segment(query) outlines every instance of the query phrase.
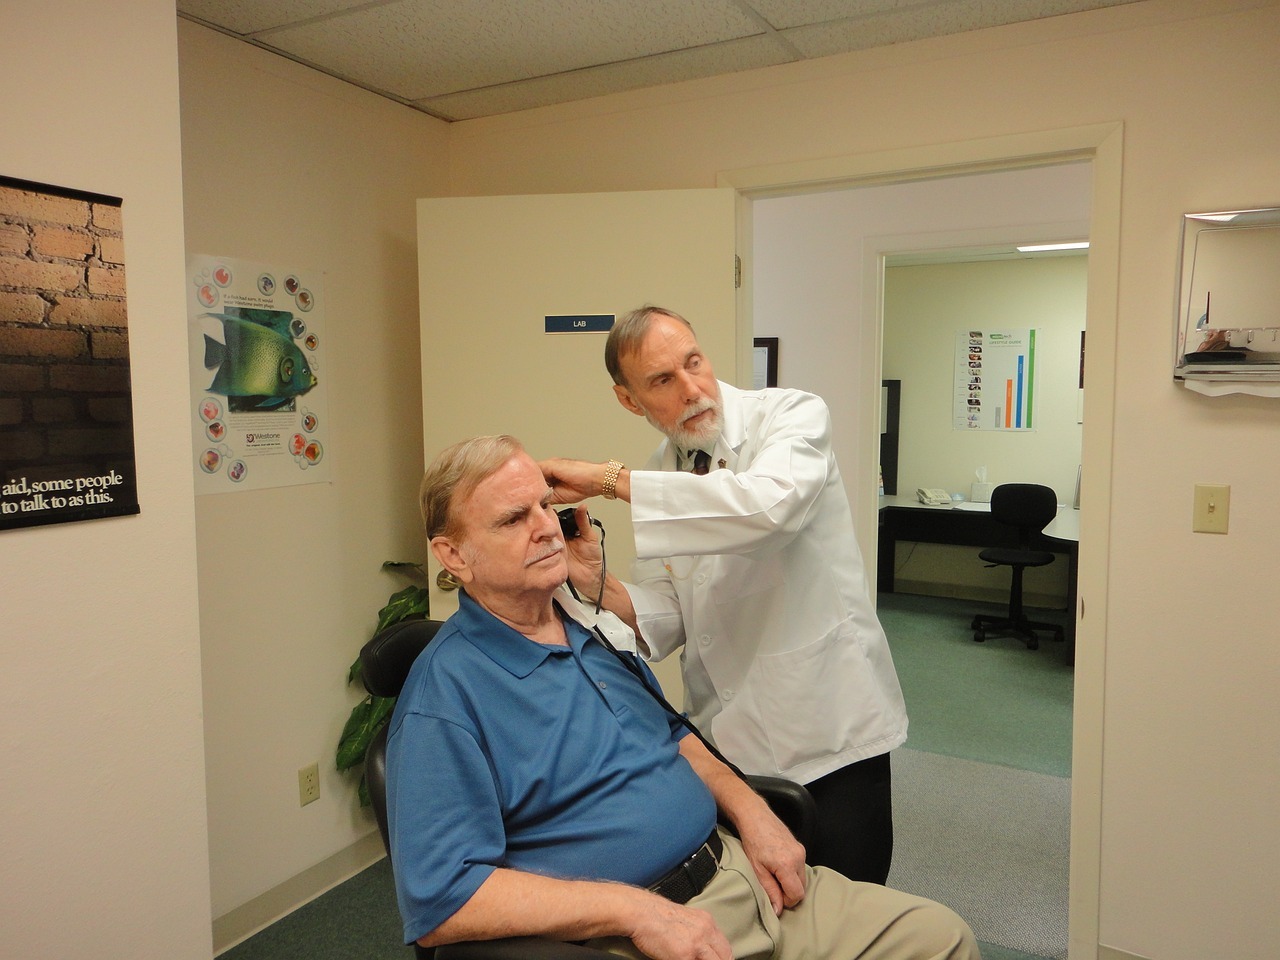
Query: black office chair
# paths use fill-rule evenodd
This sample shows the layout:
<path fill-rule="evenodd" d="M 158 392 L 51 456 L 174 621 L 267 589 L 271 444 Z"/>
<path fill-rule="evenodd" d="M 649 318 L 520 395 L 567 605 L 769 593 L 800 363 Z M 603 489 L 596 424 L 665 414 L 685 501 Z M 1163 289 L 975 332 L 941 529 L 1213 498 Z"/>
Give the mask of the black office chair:
<path fill-rule="evenodd" d="M 1017 547 L 993 547 L 982 550 L 978 557 L 990 566 L 1010 566 L 1012 571 L 1008 616 L 1000 617 L 979 614 L 972 619 L 973 641 L 982 643 L 990 636 L 1014 636 L 1023 639 L 1028 649 L 1038 649 L 1037 630 L 1053 632 L 1055 641 L 1063 641 L 1064 633 L 1062 625 L 1029 620 L 1023 611 L 1023 573 L 1026 568 L 1046 566 L 1056 559 L 1052 552 L 1032 548 L 1031 542 L 1057 514 L 1057 503 L 1055 491 L 1048 486 L 1026 483 L 1000 484 L 991 492 L 991 512 L 993 519 L 1016 528 L 1018 540 Z"/>
<path fill-rule="evenodd" d="M 388 627 L 376 635 L 360 651 L 362 679 L 368 692 L 377 697 L 398 697 L 414 662 L 443 624 L 433 620 L 406 620 Z M 432 949 L 413 945 L 418 960 L 607 960 L 612 954 L 575 944 L 535 937 L 519 937 L 507 939 L 450 944 Z M 804 786 L 785 779 L 750 775 L 747 780 L 765 799 L 802 844 L 808 844 L 816 822 L 815 802 Z M 366 753 L 365 776 L 375 815 L 384 844 L 390 857 L 390 845 L 386 797 L 386 765 L 387 729 L 386 725 L 375 736 Z"/>

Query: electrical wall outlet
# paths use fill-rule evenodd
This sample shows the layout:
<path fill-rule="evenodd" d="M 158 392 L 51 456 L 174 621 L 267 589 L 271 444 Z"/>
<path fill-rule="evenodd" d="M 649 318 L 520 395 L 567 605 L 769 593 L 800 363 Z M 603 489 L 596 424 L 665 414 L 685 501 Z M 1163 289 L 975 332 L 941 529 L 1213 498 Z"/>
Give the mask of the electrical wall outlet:
<path fill-rule="evenodd" d="M 318 763 L 313 763 L 298 770 L 298 777 L 300 805 L 304 806 L 319 799 L 320 793 Z"/>

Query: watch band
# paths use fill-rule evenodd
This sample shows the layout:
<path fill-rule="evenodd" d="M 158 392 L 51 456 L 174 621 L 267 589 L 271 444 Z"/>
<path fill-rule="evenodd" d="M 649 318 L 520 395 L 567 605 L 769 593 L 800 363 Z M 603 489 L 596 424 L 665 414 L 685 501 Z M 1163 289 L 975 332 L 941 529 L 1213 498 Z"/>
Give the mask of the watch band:
<path fill-rule="evenodd" d="M 624 464 L 616 460 L 610 460 L 606 465 L 600 494 L 606 499 L 616 499 L 616 486 L 620 472 L 624 468 Z"/>

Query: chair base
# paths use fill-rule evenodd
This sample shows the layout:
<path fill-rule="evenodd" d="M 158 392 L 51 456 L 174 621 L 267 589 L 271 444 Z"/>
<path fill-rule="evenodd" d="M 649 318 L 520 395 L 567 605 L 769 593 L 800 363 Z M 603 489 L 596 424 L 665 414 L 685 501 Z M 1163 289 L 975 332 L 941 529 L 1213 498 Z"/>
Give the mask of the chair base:
<path fill-rule="evenodd" d="M 974 617 L 970 627 L 975 631 L 973 638 L 974 642 L 983 642 L 990 637 L 1001 637 L 1010 636 L 1023 640 L 1027 649 L 1034 650 L 1039 648 L 1039 641 L 1036 631 L 1052 632 L 1054 641 L 1061 642 L 1066 639 L 1062 625 L 1033 621 L 1020 617 L 1016 619 L 979 614 Z"/>

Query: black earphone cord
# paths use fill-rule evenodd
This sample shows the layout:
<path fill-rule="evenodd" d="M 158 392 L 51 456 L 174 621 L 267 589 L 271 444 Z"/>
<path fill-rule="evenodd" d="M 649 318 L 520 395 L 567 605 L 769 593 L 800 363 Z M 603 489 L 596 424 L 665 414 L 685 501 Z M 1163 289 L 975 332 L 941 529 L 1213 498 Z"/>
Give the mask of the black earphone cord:
<path fill-rule="evenodd" d="M 604 647 L 618 659 L 626 669 L 636 677 L 644 688 L 662 707 L 669 715 L 673 717 L 701 742 L 714 757 L 723 763 L 741 779 L 745 779 L 743 772 L 720 752 L 684 714 L 676 710 L 659 690 L 653 687 L 645 673 L 635 661 L 634 656 L 628 656 L 617 649 L 608 639 L 598 625 L 591 628 Z M 594 607 L 596 615 L 601 614 L 607 566 L 604 548 L 604 527 L 597 518 L 589 518 L 589 523 L 597 528 L 600 534 L 601 570 L 598 594 Z M 576 601 L 583 602 L 571 580 L 567 584 Z"/>

